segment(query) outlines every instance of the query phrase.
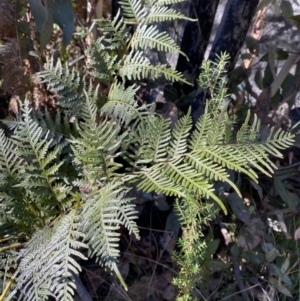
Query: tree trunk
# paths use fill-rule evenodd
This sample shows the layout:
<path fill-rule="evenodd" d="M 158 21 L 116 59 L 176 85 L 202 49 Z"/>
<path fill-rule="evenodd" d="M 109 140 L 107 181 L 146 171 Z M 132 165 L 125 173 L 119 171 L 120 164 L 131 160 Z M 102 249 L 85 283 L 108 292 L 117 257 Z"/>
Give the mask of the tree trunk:
<path fill-rule="evenodd" d="M 230 57 L 230 62 L 227 71 L 231 72 L 234 67 L 249 28 L 257 7 L 259 0 L 230 0 L 227 4 L 223 17 L 215 38 L 209 57 L 210 60 L 215 60 L 216 56 L 226 51 Z"/>
<path fill-rule="evenodd" d="M 195 0 L 190 7 L 188 16 L 191 18 L 198 19 L 198 22 L 187 22 L 182 40 L 181 47 L 182 51 L 186 53 L 189 58 L 188 62 L 186 58 L 180 55 L 177 65 L 177 70 L 181 72 L 185 72 L 187 71 L 195 83 L 199 75 L 199 69 L 202 63 L 207 46 L 209 41 L 212 28 L 214 21 L 215 14 L 220 0 Z"/>

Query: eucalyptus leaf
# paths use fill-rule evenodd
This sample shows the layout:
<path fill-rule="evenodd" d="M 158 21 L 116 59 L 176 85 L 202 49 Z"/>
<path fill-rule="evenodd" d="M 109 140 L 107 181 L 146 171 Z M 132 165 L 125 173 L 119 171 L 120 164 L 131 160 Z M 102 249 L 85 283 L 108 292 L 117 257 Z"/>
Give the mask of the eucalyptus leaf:
<path fill-rule="evenodd" d="M 70 43 L 72 36 L 74 28 L 74 13 L 71 0 L 55 0 L 54 13 L 54 22 L 59 25 L 63 32 L 63 42 L 66 46 Z"/>
<path fill-rule="evenodd" d="M 32 14 L 33 14 L 37 29 L 40 34 L 40 48 L 43 49 L 50 41 L 53 29 L 53 0 L 47 0 L 43 1 L 37 0 L 29 0 L 30 7 Z"/>

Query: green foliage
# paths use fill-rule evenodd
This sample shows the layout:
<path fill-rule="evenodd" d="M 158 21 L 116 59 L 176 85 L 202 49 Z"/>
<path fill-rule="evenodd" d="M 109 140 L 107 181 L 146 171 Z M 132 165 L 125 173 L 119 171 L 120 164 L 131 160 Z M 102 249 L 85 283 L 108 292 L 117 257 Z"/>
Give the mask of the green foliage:
<path fill-rule="evenodd" d="M 140 190 L 174 196 L 179 219 L 186 232 L 179 242 L 181 249 L 175 257 L 181 269 L 175 284 L 179 287 L 179 300 L 189 300 L 197 279 L 205 246 L 201 238 L 201 226 L 214 216 L 215 212 L 211 204 L 212 199 L 227 213 L 226 207 L 215 193 L 214 181 L 223 181 L 228 183 L 240 194 L 235 184 L 230 180 L 228 170 L 243 172 L 253 180 L 257 180 L 257 170 L 269 176 L 275 168 L 268 155 L 280 156 L 279 151 L 293 144 L 293 135 L 280 130 L 269 129 L 262 133 L 257 118 L 250 124 L 248 117 L 238 133 L 234 135 L 233 122 L 227 114 L 226 93 L 224 67 L 229 56 L 222 55 L 217 62 L 204 63 L 199 82 L 202 89 L 209 89 L 212 98 L 193 130 L 190 111 L 178 121 L 174 129 L 170 129 L 170 121 L 154 113 L 150 106 L 138 106 L 134 97 L 138 86 L 129 82 L 150 77 L 155 79 L 163 75 L 167 80 L 187 82 L 182 74 L 164 65 L 152 65 L 143 52 L 148 47 L 166 51 L 181 51 L 166 33 L 159 33 L 155 25 L 149 24 L 150 20 L 166 21 L 182 16 L 163 7 L 172 1 L 152 1 L 146 5 L 138 0 L 121 2 L 124 20 L 118 15 L 114 21 L 102 20 L 96 23 L 103 31 L 103 36 L 91 44 L 87 52 L 90 57 L 88 65 L 89 73 L 101 82 L 111 84 L 105 105 L 99 105 L 98 90 L 91 81 L 88 85 L 80 72 L 62 65 L 59 60 L 56 65 L 50 60 L 39 75 L 52 91 L 60 97 L 58 104 L 65 110 L 53 119 L 49 113 L 34 112 L 26 100 L 21 117 L 12 137 L 7 137 L 1 131 L 0 163 L 1 172 L 0 199 L 1 214 L 0 228 L 9 238 L 0 240 L 3 255 L 0 260 L 2 266 L 7 266 L 8 262 L 15 263 L 16 254 L 9 251 L 18 240 L 21 234 L 25 235 L 25 246 L 18 245 L 18 267 L 11 265 L 16 281 L 8 299 L 27 300 L 47 300 L 51 296 L 58 300 L 73 300 L 76 278 L 81 270 L 80 263 L 88 257 L 94 258 L 110 272 L 114 272 L 125 289 L 126 284 L 118 270 L 117 261 L 119 254 L 120 227 L 124 226 L 138 238 L 138 231 L 135 221 L 137 215 L 134 204 L 128 193 L 133 184 Z M 117 158 L 125 159 L 130 164 L 125 173 L 120 173 Z M 133 23 L 137 26 L 132 36 L 126 26 Z M 6 285 L 7 277 L 2 277 L 2 287 Z"/>
<path fill-rule="evenodd" d="M 85 88 L 85 81 L 84 77 L 79 74 L 75 69 L 69 70 L 68 66 L 62 66 L 61 62 L 59 59 L 54 68 L 54 63 L 53 58 L 46 63 L 45 67 L 45 71 L 39 72 L 39 77 L 43 78 L 42 83 L 47 83 L 48 90 L 57 94 L 58 101 L 58 105 L 63 108 L 68 109 L 72 111 L 72 113 L 77 113 L 82 102 L 83 92 Z"/>
<path fill-rule="evenodd" d="M 203 263 L 203 259 L 205 252 L 207 246 L 202 231 L 201 226 L 205 225 L 214 218 L 216 212 L 212 208 L 211 204 L 205 203 L 194 205 L 196 204 L 190 204 L 184 200 L 179 201 L 177 200 L 175 208 L 178 214 L 179 219 L 183 226 L 183 234 L 178 243 L 181 252 L 174 252 L 173 257 L 179 266 L 180 270 L 178 276 L 174 279 L 173 283 L 178 287 L 179 291 L 178 301 L 184 301 L 193 300 L 192 293 L 193 288 L 202 281 L 201 276 L 201 266 Z"/>

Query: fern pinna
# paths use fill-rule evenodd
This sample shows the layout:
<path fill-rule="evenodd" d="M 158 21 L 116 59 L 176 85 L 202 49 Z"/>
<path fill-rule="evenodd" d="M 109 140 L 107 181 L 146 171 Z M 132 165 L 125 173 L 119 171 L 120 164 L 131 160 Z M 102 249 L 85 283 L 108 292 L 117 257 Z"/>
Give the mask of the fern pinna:
<path fill-rule="evenodd" d="M 147 105 L 138 106 L 134 97 L 139 86 L 128 84 L 140 79 L 157 78 L 163 75 L 167 80 L 187 82 L 181 74 L 165 65 L 152 65 L 144 53 L 145 48 L 152 47 L 160 51 L 181 51 L 166 33 L 159 32 L 153 22 L 161 22 L 185 17 L 166 6 L 177 1 L 161 0 L 153 1 L 125 0 L 120 2 L 124 14 L 118 13 L 114 21 L 100 20 L 94 22 L 102 32 L 102 36 L 87 49 L 89 77 L 110 85 L 105 105 L 100 105 L 98 96 L 105 97 L 78 71 L 72 70 L 58 62 L 55 66 L 51 59 L 39 75 L 58 98 L 58 105 L 65 114 L 58 112 L 54 120 L 47 111 L 44 115 L 31 109 L 29 102 L 25 102 L 21 119 L 16 122 L 17 126 L 12 137 L 6 137 L 4 131 L 0 132 L 0 148 L 1 176 L 0 186 L 1 230 L 0 247 L 2 300 L 48 300 L 51 296 L 57 300 L 73 300 L 81 267 L 79 263 L 89 257 L 94 258 L 109 271 L 115 273 L 125 289 L 126 284 L 118 269 L 120 226 L 124 226 L 138 238 L 139 233 L 135 221 L 137 213 L 128 192 L 133 185 L 146 192 L 153 192 L 174 196 L 179 219 L 190 234 L 179 240 L 182 252 L 175 256 L 180 267 L 180 273 L 176 281 L 180 294 L 179 299 L 189 294 L 196 281 L 202 249 L 206 246 L 201 239 L 200 225 L 212 217 L 214 212 L 210 200 L 215 200 L 226 213 L 226 207 L 215 193 L 213 183 L 217 181 L 227 182 L 239 193 L 238 189 L 229 177 L 228 170 L 246 173 L 252 180 L 257 181 L 257 170 L 269 175 L 276 168 L 267 155 L 281 156 L 279 151 L 293 144 L 293 135 L 281 130 L 267 129 L 264 135 L 260 135 L 260 127 L 257 119 L 249 126 L 249 114 L 238 134 L 234 135 L 233 122 L 227 114 L 226 91 L 226 78 L 223 72 L 228 56 L 222 55 L 217 62 L 207 62 L 203 64 L 199 82 L 201 89 L 209 89 L 212 98 L 193 130 L 190 111 L 178 121 L 174 129 L 170 128 L 170 122 L 154 112 L 152 107 Z M 125 173 L 120 173 L 119 157 L 127 161 L 129 166 Z M 132 25 L 136 28 L 132 35 L 127 28 Z"/>

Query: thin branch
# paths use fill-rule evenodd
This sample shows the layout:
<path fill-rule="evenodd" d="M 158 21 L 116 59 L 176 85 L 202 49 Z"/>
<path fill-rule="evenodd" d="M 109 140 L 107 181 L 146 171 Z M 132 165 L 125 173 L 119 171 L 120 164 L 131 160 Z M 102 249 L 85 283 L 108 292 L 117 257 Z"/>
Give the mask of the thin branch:
<path fill-rule="evenodd" d="M 26 243 L 19 243 L 15 244 L 7 246 L 0 248 L 0 252 L 11 249 L 16 248 L 22 247 L 26 245 Z"/>

